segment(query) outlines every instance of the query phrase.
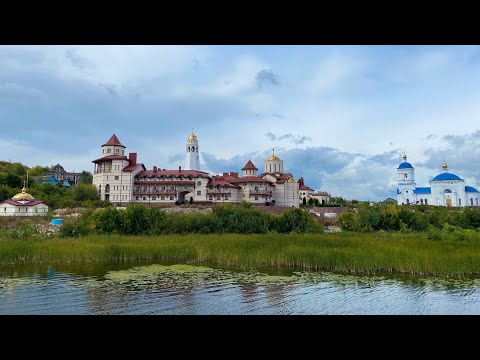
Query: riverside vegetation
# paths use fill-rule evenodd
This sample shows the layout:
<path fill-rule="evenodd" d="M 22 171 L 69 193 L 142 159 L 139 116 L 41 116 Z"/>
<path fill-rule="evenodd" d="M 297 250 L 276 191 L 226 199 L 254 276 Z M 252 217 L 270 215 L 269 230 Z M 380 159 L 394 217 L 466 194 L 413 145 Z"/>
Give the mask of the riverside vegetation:
<path fill-rule="evenodd" d="M 221 266 L 230 266 L 248 269 L 260 268 L 266 266 L 288 266 L 309 269 L 320 269 L 355 273 L 396 272 L 450 276 L 480 275 L 480 211 L 470 208 L 461 209 L 429 207 L 400 207 L 395 205 L 379 206 L 360 206 L 341 215 L 339 221 L 344 231 L 340 233 L 323 233 L 323 224 L 314 218 L 305 209 L 287 209 L 279 215 L 267 214 L 245 203 L 240 206 L 218 206 L 209 214 L 194 214 L 168 213 L 157 208 L 135 205 L 122 209 L 111 207 L 86 211 L 77 219 L 68 219 L 60 229 L 58 236 L 48 237 L 38 234 L 32 224 L 24 221 L 14 228 L 0 230 L 0 263 L 60 263 L 65 262 L 124 261 L 144 259 L 175 259 L 184 263 L 211 263 Z"/>

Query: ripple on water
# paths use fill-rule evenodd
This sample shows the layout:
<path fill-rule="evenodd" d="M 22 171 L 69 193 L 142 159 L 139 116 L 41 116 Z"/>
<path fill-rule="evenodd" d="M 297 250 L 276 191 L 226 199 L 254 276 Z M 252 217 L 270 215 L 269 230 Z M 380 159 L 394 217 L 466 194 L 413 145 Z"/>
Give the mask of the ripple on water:
<path fill-rule="evenodd" d="M 363 276 L 343 275 L 325 272 L 294 272 L 289 275 L 271 275 L 254 271 L 234 271 L 187 265 L 162 265 L 157 264 L 109 272 L 101 276 L 81 276 L 71 273 L 49 271 L 48 276 L 37 273 L 22 277 L 13 275 L 0 277 L 0 314 L 476 314 L 480 313 L 480 280 L 408 279 L 379 276 Z"/>

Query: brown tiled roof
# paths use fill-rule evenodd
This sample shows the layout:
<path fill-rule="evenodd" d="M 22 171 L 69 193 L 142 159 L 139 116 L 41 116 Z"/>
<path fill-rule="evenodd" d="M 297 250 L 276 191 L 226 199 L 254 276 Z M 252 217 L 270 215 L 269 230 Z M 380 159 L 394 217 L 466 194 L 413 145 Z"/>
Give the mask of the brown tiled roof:
<path fill-rule="evenodd" d="M 278 178 L 276 182 L 276 183 L 281 184 L 285 183 L 288 179 L 288 178 L 293 177 L 292 174 L 288 173 L 282 173 Z"/>
<path fill-rule="evenodd" d="M 216 186 L 218 185 L 224 187 L 224 186 L 234 188 L 241 189 L 241 187 L 237 185 L 231 183 L 227 181 L 222 177 L 212 177 L 208 183 L 207 185 L 210 186 Z"/>
<path fill-rule="evenodd" d="M 143 163 L 139 163 L 135 164 L 131 165 L 133 164 L 131 164 L 125 167 L 122 171 L 134 171 L 137 167 L 138 165 L 142 166 L 144 171 L 146 170 L 146 168 Z"/>
<path fill-rule="evenodd" d="M 314 190 L 309 187 L 305 185 L 300 185 L 299 188 L 299 190 L 309 190 L 313 191 Z"/>
<path fill-rule="evenodd" d="M 164 170 L 158 169 L 155 173 L 154 170 L 147 170 L 139 172 L 136 176 L 141 177 L 146 176 L 144 177 L 149 177 L 172 176 L 176 177 L 181 176 L 186 177 L 190 176 L 195 177 L 209 178 L 209 174 L 205 172 L 201 171 L 193 170 Z"/>
<path fill-rule="evenodd" d="M 151 181 L 135 180 L 134 183 L 136 185 L 148 185 L 146 184 L 157 185 L 194 185 L 195 181 L 193 180 L 174 180 L 168 181 L 170 180 L 158 181 Z"/>
<path fill-rule="evenodd" d="M 248 161 L 242 169 L 243 170 L 250 170 L 250 169 L 254 170 L 258 170 L 259 169 L 255 167 L 255 165 L 250 161 L 252 160 L 248 160 Z"/>
<path fill-rule="evenodd" d="M 119 146 L 125 148 L 127 148 L 124 145 L 123 146 L 114 133 L 109 140 L 104 144 L 101 146 Z"/>
<path fill-rule="evenodd" d="M 40 204 L 44 204 L 43 202 L 35 200 L 31 201 L 28 202 L 24 204 L 18 201 L 8 199 L 6 200 L 0 203 L 0 204 L 5 203 L 6 203 L 17 206 L 34 206 Z"/>
<path fill-rule="evenodd" d="M 229 182 L 234 183 L 243 183 L 252 182 L 263 183 L 267 183 L 271 184 L 272 182 L 266 179 L 261 178 L 256 176 L 249 176 L 247 177 L 240 177 L 231 179 L 228 179 Z"/>
<path fill-rule="evenodd" d="M 326 192 L 318 191 L 320 192 L 317 192 L 311 195 L 314 196 L 328 196 L 330 195 Z"/>
<path fill-rule="evenodd" d="M 129 159 L 125 156 L 119 155 L 107 155 L 107 156 L 91 161 L 94 163 L 100 162 L 106 160 L 127 160 Z"/>

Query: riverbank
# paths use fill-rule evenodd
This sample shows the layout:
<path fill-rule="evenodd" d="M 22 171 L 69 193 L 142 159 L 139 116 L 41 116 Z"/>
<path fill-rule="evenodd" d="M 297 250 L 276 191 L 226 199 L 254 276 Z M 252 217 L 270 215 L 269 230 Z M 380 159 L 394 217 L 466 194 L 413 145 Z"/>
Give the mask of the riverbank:
<path fill-rule="evenodd" d="M 421 275 L 457 276 L 480 275 L 480 240 L 431 240 L 426 233 L 361 233 L 343 232 L 330 234 L 262 234 L 242 235 L 236 234 L 139 236 L 97 235 L 75 238 L 62 238 L 8 239 L 0 240 L 0 264 L 42 263 L 54 264 L 63 263 L 100 262 L 164 259 L 175 259 L 182 263 L 191 264 L 200 264 L 206 262 L 222 266 L 254 269 L 269 266 L 285 266 L 306 269 L 324 270 L 363 274 L 376 272 L 407 273 Z"/>

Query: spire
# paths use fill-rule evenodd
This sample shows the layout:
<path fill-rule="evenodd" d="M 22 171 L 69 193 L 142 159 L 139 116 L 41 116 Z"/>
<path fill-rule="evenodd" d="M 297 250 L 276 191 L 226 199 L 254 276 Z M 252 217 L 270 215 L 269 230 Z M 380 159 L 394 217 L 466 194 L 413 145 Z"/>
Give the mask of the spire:
<path fill-rule="evenodd" d="M 274 154 L 275 148 L 272 148 L 272 155 L 275 156 L 275 152 Z"/>
<path fill-rule="evenodd" d="M 404 153 L 402 157 L 404 161 L 407 161 L 407 156 L 405 151 L 405 147 L 404 149 Z"/>
<path fill-rule="evenodd" d="M 26 180 L 24 180 L 24 185 L 22 189 L 22 193 L 26 193 Z"/>
<path fill-rule="evenodd" d="M 104 144 L 101 146 L 120 146 L 124 148 L 126 148 L 125 146 L 121 144 L 120 140 L 117 138 L 115 134 L 113 134 L 109 140 Z"/>

